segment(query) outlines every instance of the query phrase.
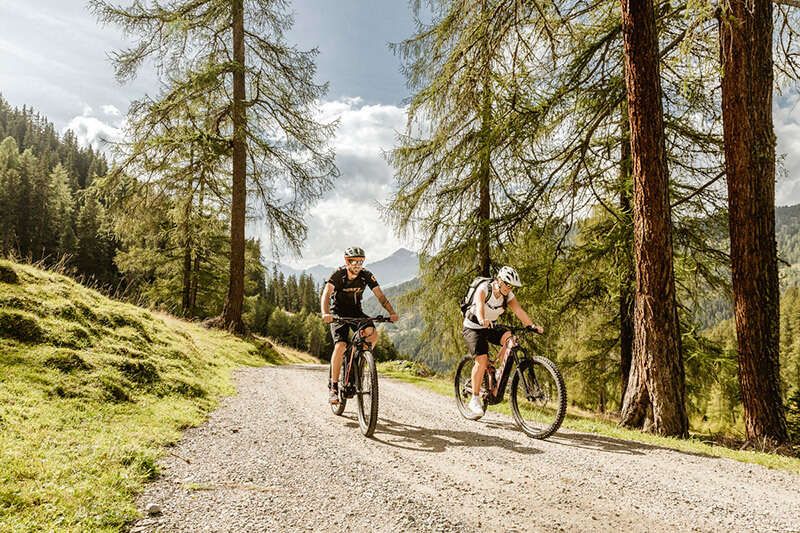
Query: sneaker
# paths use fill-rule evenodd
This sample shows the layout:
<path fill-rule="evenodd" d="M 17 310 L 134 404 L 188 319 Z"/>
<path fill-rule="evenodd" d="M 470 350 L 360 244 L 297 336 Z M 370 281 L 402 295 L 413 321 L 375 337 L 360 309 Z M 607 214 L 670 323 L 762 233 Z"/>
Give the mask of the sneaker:
<path fill-rule="evenodd" d="M 337 388 L 331 387 L 329 387 L 329 403 L 333 405 L 336 405 L 340 403 L 339 396 Z"/>
<path fill-rule="evenodd" d="M 484 415 L 484 411 L 479 398 L 474 396 L 473 396 L 469 403 L 467 407 L 468 412 L 467 417 L 471 420 L 478 420 Z"/>

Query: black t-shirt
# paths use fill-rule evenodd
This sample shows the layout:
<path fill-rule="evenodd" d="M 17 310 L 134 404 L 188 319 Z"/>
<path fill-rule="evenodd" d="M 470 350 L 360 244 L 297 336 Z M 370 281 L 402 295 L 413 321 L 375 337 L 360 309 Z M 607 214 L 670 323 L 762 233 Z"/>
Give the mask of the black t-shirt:
<path fill-rule="evenodd" d="M 354 279 L 348 279 L 347 270 L 345 267 L 341 267 L 332 273 L 327 282 L 333 285 L 334 291 L 331 297 L 331 310 L 333 314 L 345 317 L 354 317 L 363 316 L 363 312 L 361 306 L 361 302 L 364 289 L 367 285 L 371 290 L 379 285 L 374 275 L 367 270 L 362 269 Z"/>

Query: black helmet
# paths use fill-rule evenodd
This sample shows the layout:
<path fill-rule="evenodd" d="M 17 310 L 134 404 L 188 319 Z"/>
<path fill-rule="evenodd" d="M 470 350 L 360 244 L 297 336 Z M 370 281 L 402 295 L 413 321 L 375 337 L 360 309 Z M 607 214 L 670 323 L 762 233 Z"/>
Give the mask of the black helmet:
<path fill-rule="evenodd" d="M 357 257 L 366 257 L 363 249 L 359 247 L 348 247 L 344 253 L 344 258 Z"/>

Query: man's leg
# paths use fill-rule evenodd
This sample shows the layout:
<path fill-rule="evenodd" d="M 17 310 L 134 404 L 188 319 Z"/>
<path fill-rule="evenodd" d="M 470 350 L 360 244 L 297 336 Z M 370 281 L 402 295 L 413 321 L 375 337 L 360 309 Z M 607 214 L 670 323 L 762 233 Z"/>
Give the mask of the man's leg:
<path fill-rule="evenodd" d="M 339 341 L 335 343 L 331 358 L 331 383 L 333 384 L 338 383 L 343 356 L 348 343 Z"/>
<path fill-rule="evenodd" d="M 378 339 L 378 332 L 376 328 L 367 326 L 363 330 L 363 335 L 364 337 L 370 345 L 370 349 L 374 349 Z"/>

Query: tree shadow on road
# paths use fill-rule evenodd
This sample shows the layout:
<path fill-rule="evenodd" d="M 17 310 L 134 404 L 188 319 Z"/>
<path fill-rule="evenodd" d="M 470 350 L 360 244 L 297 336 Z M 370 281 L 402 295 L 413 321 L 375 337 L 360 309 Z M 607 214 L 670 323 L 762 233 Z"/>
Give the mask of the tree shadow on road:
<path fill-rule="evenodd" d="M 663 450 L 681 454 L 705 458 L 719 459 L 719 457 L 698 452 L 694 452 L 639 442 L 585 433 L 558 433 L 547 440 L 555 444 L 601 452 L 629 455 L 645 455 L 647 451 Z"/>
<path fill-rule="evenodd" d="M 483 447 L 499 447 L 517 453 L 528 455 L 543 453 L 541 450 L 522 443 L 501 437 L 469 431 L 452 430 L 411 425 L 388 419 L 379 419 L 375 435 L 371 438 L 375 441 L 394 447 L 410 450 L 426 452 L 444 452 L 447 448 L 460 447 L 478 448 Z M 348 426 L 358 427 L 356 415 L 344 415 L 353 422 L 347 422 Z"/>

